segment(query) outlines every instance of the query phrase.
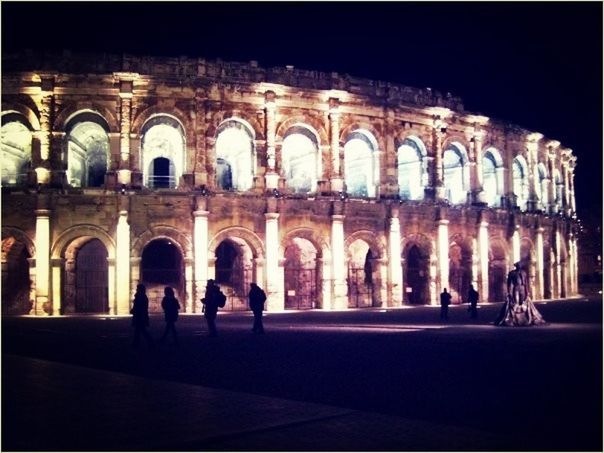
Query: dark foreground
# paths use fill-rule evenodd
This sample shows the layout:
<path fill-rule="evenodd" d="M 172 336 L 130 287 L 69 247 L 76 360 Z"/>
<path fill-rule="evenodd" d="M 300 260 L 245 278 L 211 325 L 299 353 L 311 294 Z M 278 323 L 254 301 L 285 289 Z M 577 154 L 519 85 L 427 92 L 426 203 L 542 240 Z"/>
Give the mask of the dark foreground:
<path fill-rule="evenodd" d="M 219 337 L 210 339 L 200 316 L 182 316 L 179 320 L 180 348 L 167 344 L 150 351 L 144 343 L 137 349 L 131 348 L 131 326 L 128 318 L 73 317 L 65 318 L 2 318 L 2 450 L 492 450 L 602 451 L 602 300 L 536 304 L 549 325 L 531 328 L 501 328 L 490 325 L 501 305 L 481 306 L 478 321 L 469 320 L 465 307 L 452 307 L 449 324 L 439 323 L 437 307 L 375 311 L 331 313 L 311 312 L 271 314 L 265 318 L 266 336 L 251 334 L 251 314 L 218 315 Z M 156 339 L 163 329 L 163 318 L 153 317 L 151 331 Z"/>

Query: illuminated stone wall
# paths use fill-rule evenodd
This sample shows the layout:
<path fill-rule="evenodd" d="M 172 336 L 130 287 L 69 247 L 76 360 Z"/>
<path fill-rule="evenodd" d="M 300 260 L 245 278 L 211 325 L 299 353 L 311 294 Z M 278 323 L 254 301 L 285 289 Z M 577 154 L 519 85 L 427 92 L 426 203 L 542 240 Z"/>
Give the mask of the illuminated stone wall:
<path fill-rule="evenodd" d="M 173 286 L 186 312 L 199 312 L 207 278 L 219 280 L 228 297 L 226 310 L 245 310 L 249 282 L 256 281 L 269 293 L 268 310 L 316 308 L 328 310 L 437 303 L 442 288 L 451 289 L 454 303 L 465 301 L 468 286 L 473 283 L 484 300 L 500 301 L 505 294 L 505 274 L 520 260 L 530 276 L 533 299 L 569 297 L 577 294 L 577 251 L 574 220 L 575 205 L 573 177 L 576 158 L 556 141 L 514 125 L 464 111 L 462 100 L 452 95 L 337 74 L 287 68 L 262 68 L 254 63 L 100 55 L 37 55 L 3 56 L 2 125 L 3 178 L 2 207 L 3 280 L 29 274 L 33 286 L 20 311 L 56 315 L 103 306 L 99 298 L 105 298 L 110 314 L 128 314 L 136 284 L 147 283 L 155 310 L 164 285 Z M 99 274 L 77 255 L 91 240 L 98 239 Z M 144 250 L 158 250 L 166 263 L 155 263 Z M 98 285 L 99 275 L 107 281 L 106 288 Z M 81 297 L 95 299 L 91 305 L 82 302 Z"/>

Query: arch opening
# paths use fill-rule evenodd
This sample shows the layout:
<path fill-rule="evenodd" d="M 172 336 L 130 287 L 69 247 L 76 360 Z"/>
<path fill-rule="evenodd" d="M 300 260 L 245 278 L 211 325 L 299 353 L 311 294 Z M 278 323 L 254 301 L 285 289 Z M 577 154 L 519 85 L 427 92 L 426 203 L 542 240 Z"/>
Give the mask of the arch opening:
<path fill-rule="evenodd" d="M 501 243 L 495 241 L 490 244 L 489 253 L 488 269 L 489 289 L 489 302 L 501 302 L 505 300 L 505 296 L 507 292 L 506 286 L 507 274 L 507 263 L 505 249 Z"/>
<path fill-rule="evenodd" d="M 483 190 L 485 195 L 485 200 L 488 206 L 497 207 L 501 207 L 501 199 L 503 184 L 503 176 L 502 172 L 503 168 L 501 164 L 501 159 L 498 152 L 494 149 L 490 147 L 485 153 L 482 159 Z"/>
<path fill-rule="evenodd" d="M 468 182 L 467 155 L 463 146 L 459 144 L 452 144 L 443 152 L 443 175 L 445 191 L 445 196 L 452 204 L 461 204 L 467 201 Z"/>
<path fill-rule="evenodd" d="M 186 299 L 185 295 L 184 262 L 182 254 L 180 250 L 170 239 L 161 238 L 153 240 L 147 244 L 143 250 L 141 258 L 141 281 L 139 282 L 146 286 L 150 312 L 162 312 L 161 301 L 164 295 L 164 290 L 166 286 L 172 287 L 175 293 L 175 297 L 183 304 Z"/>
<path fill-rule="evenodd" d="M 223 123 L 218 129 L 215 147 L 216 151 L 216 185 L 220 190 L 231 191 L 245 191 L 251 189 L 253 185 L 254 159 L 254 136 L 250 128 L 241 122 L 236 120 L 230 120 Z"/>
<path fill-rule="evenodd" d="M 518 156 L 514 159 L 512 167 L 513 187 L 513 192 L 516 197 L 516 205 L 523 211 L 527 210 L 527 205 L 529 192 L 527 167 L 525 161 L 521 156 Z"/>
<path fill-rule="evenodd" d="M 77 252 L 75 264 L 75 313 L 109 313 L 108 294 L 108 274 L 107 251 L 104 245 L 100 240 L 95 238 L 88 241 Z"/>
<path fill-rule="evenodd" d="M 81 113 L 71 121 L 67 136 L 67 173 L 68 183 L 73 187 L 100 187 L 104 185 L 109 161 L 109 140 L 106 129 L 102 125 L 102 118 L 94 114 Z"/>
<path fill-rule="evenodd" d="M 376 185 L 378 178 L 376 174 L 377 164 L 377 145 L 372 135 L 365 131 L 361 130 L 357 130 L 349 135 L 346 143 L 344 147 L 344 163 L 345 181 L 347 193 L 354 197 L 376 197 Z"/>
<path fill-rule="evenodd" d="M 31 167 L 32 133 L 21 121 L 16 120 L 3 123 L 0 132 L 0 139 L 2 154 L 2 187 L 26 185 Z"/>
<path fill-rule="evenodd" d="M 378 293 L 380 289 L 379 267 L 374 253 L 366 242 L 360 239 L 357 239 L 349 245 L 348 276 L 348 308 L 361 308 L 377 306 L 379 302 Z"/>
<path fill-rule="evenodd" d="M 215 280 L 227 298 L 225 309 L 236 311 L 247 310 L 247 294 L 252 278 L 253 269 L 251 251 L 245 242 L 237 238 L 229 238 L 222 241 L 216 249 L 215 254 L 216 261 L 215 268 Z"/>
<path fill-rule="evenodd" d="M 450 245 L 449 252 L 449 274 L 448 278 L 449 284 L 449 292 L 452 297 L 452 303 L 461 303 L 466 301 L 469 289 L 472 282 L 472 250 L 468 247 L 460 243 L 454 242 Z"/>
<path fill-rule="evenodd" d="M 185 137 L 184 130 L 177 120 L 167 115 L 158 115 L 147 121 L 143 127 L 142 138 L 141 166 L 144 171 L 144 182 L 146 186 L 152 189 L 166 188 L 173 189 L 178 187 L 179 180 L 184 172 L 185 160 Z M 169 163 L 169 167 L 166 172 L 166 159 Z M 160 162 L 156 171 L 156 161 Z"/>
<path fill-rule="evenodd" d="M 425 149 L 420 140 L 413 137 L 408 137 L 398 149 L 397 154 L 397 164 L 398 174 L 399 194 L 401 199 L 410 200 L 421 200 L 424 196 L 424 188 L 427 182 L 426 163 L 424 158 L 426 154 Z"/>
<path fill-rule="evenodd" d="M 285 289 L 285 309 L 309 309 L 316 308 L 320 291 L 319 284 L 319 275 L 317 263 L 317 257 L 318 253 L 315 247 L 309 240 L 301 238 L 295 237 L 285 249 L 284 254 L 285 260 L 284 267 Z"/>
<path fill-rule="evenodd" d="M 429 304 L 429 254 L 424 251 L 417 245 L 413 244 L 407 250 L 405 261 L 406 265 L 404 282 L 405 286 L 405 302 L 409 304 Z"/>
<path fill-rule="evenodd" d="M 31 257 L 25 245 L 20 241 L 12 237 L 7 237 L 2 240 L 2 315 L 21 315 L 28 314 L 32 308 L 33 303 L 32 286 L 32 282 L 30 278 L 29 260 Z"/>
<path fill-rule="evenodd" d="M 318 175 L 317 165 L 319 148 L 316 135 L 305 126 L 294 126 L 287 131 L 282 146 L 282 165 L 287 187 L 295 193 L 303 194 L 307 194 L 316 190 Z"/>

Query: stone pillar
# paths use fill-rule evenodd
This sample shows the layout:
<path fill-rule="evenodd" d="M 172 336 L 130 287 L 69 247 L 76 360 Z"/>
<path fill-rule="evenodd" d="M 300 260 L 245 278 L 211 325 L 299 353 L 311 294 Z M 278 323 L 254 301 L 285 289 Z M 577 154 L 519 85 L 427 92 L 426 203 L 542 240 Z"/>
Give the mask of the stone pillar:
<path fill-rule="evenodd" d="M 332 244 L 332 263 L 333 289 L 332 308 L 338 310 L 342 310 L 348 308 L 347 287 L 347 281 L 346 276 L 347 270 L 345 254 L 344 239 L 344 220 L 345 216 L 341 214 L 332 214 L 331 240 Z"/>
<path fill-rule="evenodd" d="M 520 225 L 515 224 L 512 236 L 512 265 L 520 261 L 521 257 L 520 242 Z"/>
<path fill-rule="evenodd" d="M 543 136 L 538 133 L 533 133 L 528 135 L 526 143 L 527 156 L 528 172 L 529 195 L 527 205 L 527 210 L 532 212 L 537 210 L 538 206 L 536 191 L 536 185 L 539 184 L 538 179 L 538 174 L 537 170 L 539 141 Z"/>
<path fill-rule="evenodd" d="M 339 100 L 335 98 L 329 98 L 329 116 L 330 144 L 331 166 L 330 184 L 331 188 L 331 192 L 336 193 L 343 191 L 344 187 L 343 171 L 342 173 L 343 165 L 341 160 L 340 137 L 340 123 Z"/>
<path fill-rule="evenodd" d="M 321 300 L 321 308 L 325 310 L 331 309 L 333 305 L 332 302 L 332 275 L 331 271 L 332 267 L 332 262 L 330 257 L 325 257 L 318 259 L 318 266 L 320 266 L 321 272 L 321 291 L 322 295 Z"/>
<path fill-rule="evenodd" d="M 433 136 L 434 158 L 432 169 L 431 183 L 434 193 L 435 200 L 444 200 L 445 198 L 444 175 L 443 162 L 443 151 L 442 147 L 446 131 L 446 123 L 439 119 L 434 121 L 433 130 Z"/>
<path fill-rule="evenodd" d="M 482 149 L 483 145 L 483 139 L 484 133 L 481 131 L 476 131 L 470 141 L 470 160 L 471 168 L 470 179 L 471 185 L 472 203 L 479 204 L 483 204 L 486 202 L 483 186 Z"/>
<path fill-rule="evenodd" d="M 449 282 L 449 241 L 448 228 L 449 220 L 443 219 L 438 220 L 438 269 L 440 286 L 436 289 L 439 295 L 445 287 L 450 291 Z"/>
<path fill-rule="evenodd" d="M 392 198 L 397 196 L 400 192 L 398 180 L 398 166 L 397 151 L 395 141 L 396 127 L 393 109 L 388 109 L 386 113 L 384 132 L 384 140 L 385 148 L 383 153 L 383 157 L 380 169 L 379 189 L 378 194 L 382 194 L 387 198 Z"/>
<path fill-rule="evenodd" d="M 266 91 L 265 96 L 266 132 L 267 169 L 265 176 L 265 186 L 267 190 L 278 189 L 279 177 L 276 167 L 276 101 L 275 103 L 276 96 L 273 91 Z"/>
<path fill-rule="evenodd" d="M 578 282 L 579 277 L 578 254 L 578 246 L 577 237 L 573 235 L 573 241 L 572 239 L 573 248 L 572 246 L 573 252 L 574 271 L 573 280 L 573 295 L 578 295 L 579 291 Z"/>
<path fill-rule="evenodd" d="M 555 170 L 554 161 L 555 155 L 552 149 L 551 145 L 547 154 L 547 167 L 548 173 L 550 177 L 550 183 L 548 187 L 548 212 L 554 215 L 557 211 L 556 192 L 556 182 L 554 176 L 554 168 Z"/>
<path fill-rule="evenodd" d="M 400 306 L 403 304 L 404 290 L 403 273 L 401 263 L 401 247 L 400 243 L 401 237 L 400 225 L 398 208 L 394 207 L 391 210 L 389 237 L 389 282 L 390 290 L 389 292 L 391 299 L 389 306 Z"/>
<path fill-rule="evenodd" d="M 269 212 L 265 214 L 265 229 L 266 251 L 266 278 L 267 300 L 267 311 L 279 311 L 284 310 L 284 297 L 283 293 L 279 291 L 281 285 L 279 281 L 279 227 L 278 220 L 280 215 L 276 212 Z"/>
<path fill-rule="evenodd" d="M 36 296 L 33 311 L 35 315 L 59 314 L 59 308 L 55 309 L 51 304 L 49 290 L 50 268 L 50 210 L 46 209 L 38 209 L 35 211 L 36 219 L 36 235 L 35 239 L 36 257 Z"/>
<path fill-rule="evenodd" d="M 555 240 L 555 297 L 557 298 L 562 297 L 562 273 L 561 250 L 561 239 L 560 234 L 559 227 L 560 226 L 556 225 L 554 240 Z"/>
<path fill-rule="evenodd" d="M 115 258 L 107 258 L 108 270 L 108 297 L 109 315 L 117 315 L 116 296 L 116 262 Z"/>
<path fill-rule="evenodd" d="M 478 290 L 483 301 L 489 301 L 489 241 L 488 228 L 489 224 L 485 221 L 481 221 L 479 225 L 478 238 L 479 262 L 479 267 L 480 269 L 478 283 Z"/>
<path fill-rule="evenodd" d="M 53 315 L 60 315 L 61 308 L 62 304 L 61 297 L 62 286 L 61 285 L 61 276 L 62 266 L 63 260 L 59 258 L 57 259 L 51 259 L 52 289 L 52 303 L 51 301 Z"/>
<path fill-rule="evenodd" d="M 49 184 L 51 180 L 51 153 L 52 131 L 52 118 L 54 95 L 54 77 L 43 76 L 41 82 L 42 96 L 40 108 L 40 131 L 38 135 L 40 146 L 40 160 L 39 164 L 35 169 L 38 184 Z"/>
<path fill-rule="evenodd" d="M 185 290 L 184 313 L 193 313 L 194 311 L 193 283 L 193 273 L 194 259 L 190 257 L 186 257 L 184 260 L 185 268 Z"/>
<path fill-rule="evenodd" d="M 538 227 L 536 233 L 536 272 L 535 299 L 544 299 L 544 255 L 543 257 L 544 245 L 543 237 L 544 227 Z"/>
<path fill-rule="evenodd" d="M 563 201 L 562 199 L 563 207 L 563 211 L 566 215 L 570 215 L 571 208 L 570 199 L 570 185 L 569 170 L 567 161 L 563 161 L 562 171 L 563 175 Z"/>
<path fill-rule="evenodd" d="M 576 159 L 574 156 L 571 160 L 569 167 L 569 173 L 568 180 L 570 191 L 569 197 L 570 201 L 570 205 L 571 213 L 575 214 L 576 210 L 576 206 L 574 186 L 574 171 Z"/>
<path fill-rule="evenodd" d="M 116 231 L 116 285 L 117 289 L 116 293 L 117 315 L 128 315 L 130 311 L 131 288 L 130 275 L 131 264 L 130 257 L 130 226 L 128 222 L 128 210 L 120 210 Z"/>
<path fill-rule="evenodd" d="M 195 312 L 195 306 L 199 304 L 201 299 L 205 296 L 205 289 L 208 278 L 208 260 L 209 256 L 208 249 L 208 242 L 209 238 L 208 227 L 208 219 L 209 213 L 206 209 L 206 198 L 197 200 L 197 210 L 193 211 L 194 219 L 194 230 L 193 234 L 194 256 L 194 278 L 195 282 L 194 301 L 191 312 Z"/>
<path fill-rule="evenodd" d="M 132 79 L 122 78 L 120 81 L 120 91 L 119 95 L 120 99 L 120 157 L 118 167 L 118 184 L 129 185 L 131 180 L 130 138 L 131 120 L 132 97 L 133 83 Z"/>

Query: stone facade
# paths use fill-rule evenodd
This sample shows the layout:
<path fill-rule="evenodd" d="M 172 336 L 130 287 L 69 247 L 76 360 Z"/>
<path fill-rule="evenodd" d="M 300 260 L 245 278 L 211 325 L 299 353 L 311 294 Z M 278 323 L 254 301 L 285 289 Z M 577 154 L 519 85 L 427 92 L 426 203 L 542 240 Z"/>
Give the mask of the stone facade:
<path fill-rule="evenodd" d="M 502 301 L 507 271 L 519 260 L 529 272 L 533 299 L 565 298 L 578 294 L 573 172 L 576 158 L 556 141 L 520 127 L 464 111 L 461 99 L 447 94 L 336 74 L 287 68 L 260 68 L 256 62 L 236 63 L 200 59 L 30 53 L 3 56 L 2 95 L 2 273 L 4 313 L 63 314 L 75 312 L 128 313 L 136 284 L 147 284 L 152 309 L 158 310 L 164 285 L 174 286 L 185 312 L 199 314 L 206 281 L 214 277 L 228 295 L 227 310 L 244 310 L 249 283 L 256 280 L 268 293 L 268 310 L 315 308 L 329 310 L 371 307 L 396 307 L 406 304 L 436 304 L 442 288 L 450 288 L 455 303 L 464 301 L 470 284 L 474 284 L 484 301 Z"/>

